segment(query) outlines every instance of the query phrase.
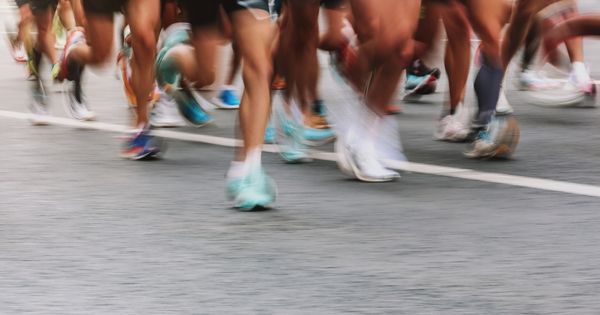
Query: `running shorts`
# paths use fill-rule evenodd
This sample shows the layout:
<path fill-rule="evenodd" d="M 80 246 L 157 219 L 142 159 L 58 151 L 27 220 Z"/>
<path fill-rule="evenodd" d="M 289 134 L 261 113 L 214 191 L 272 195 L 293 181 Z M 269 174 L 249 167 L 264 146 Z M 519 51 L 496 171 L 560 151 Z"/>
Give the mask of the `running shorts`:
<path fill-rule="evenodd" d="M 83 0 L 83 6 L 86 12 L 97 14 L 106 15 L 112 15 L 113 13 L 122 11 L 124 5 L 126 4 L 127 0 Z"/>
<path fill-rule="evenodd" d="M 222 5 L 226 12 L 230 13 L 237 10 L 246 9 L 260 9 L 269 12 L 268 0 L 188 0 L 179 0 L 180 3 L 184 9 L 188 16 L 188 20 L 193 28 L 200 27 L 217 26 L 219 19 L 219 14 L 220 6 Z"/>
<path fill-rule="evenodd" d="M 226 12 L 230 13 L 237 10 L 248 9 L 259 9 L 264 11 L 269 12 L 269 7 L 268 0 L 221 0 L 223 6 Z"/>
<path fill-rule="evenodd" d="M 56 8 L 58 4 L 58 0 L 30 0 L 29 2 L 31 9 L 34 14 L 36 13 L 43 12 L 49 9 L 56 9 Z"/>
<path fill-rule="evenodd" d="M 29 0 L 15 0 L 15 4 L 16 4 L 18 8 L 22 7 L 22 6 L 27 4 L 31 1 Z"/>
<path fill-rule="evenodd" d="M 343 4 L 344 0 L 321 0 L 321 5 L 327 9 L 337 9 L 343 6 Z"/>

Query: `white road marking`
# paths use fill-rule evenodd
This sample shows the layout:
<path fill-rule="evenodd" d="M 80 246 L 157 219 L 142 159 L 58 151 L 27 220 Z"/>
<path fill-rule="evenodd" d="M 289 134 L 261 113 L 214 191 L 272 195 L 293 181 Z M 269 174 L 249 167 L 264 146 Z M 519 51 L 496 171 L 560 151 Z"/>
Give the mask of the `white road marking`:
<path fill-rule="evenodd" d="M 417 173 L 455 178 L 522 187 L 555 192 L 594 197 L 600 197 L 600 186 L 597 186 L 545 179 L 488 172 L 482 172 L 474 170 L 419 163 L 408 162 L 388 161 L 391 165 L 400 170 Z M 163 129 L 152 131 L 157 136 L 170 139 L 202 143 L 227 147 L 232 147 L 241 145 L 239 140 L 229 138 L 189 133 Z M 48 123 L 53 125 L 77 128 L 121 133 L 128 130 L 128 126 L 99 122 L 83 122 L 71 119 L 58 117 L 47 117 Z M 29 113 L 0 110 L 0 117 L 23 120 L 27 120 L 31 117 Z M 336 153 L 321 151 L 313 151 L 311 155 L 314 159 L 328 161 L 336 161 Z M 278 152 L 277 147 L 273 145 L 264 145 L 263 151 L 274 153 Z"/>

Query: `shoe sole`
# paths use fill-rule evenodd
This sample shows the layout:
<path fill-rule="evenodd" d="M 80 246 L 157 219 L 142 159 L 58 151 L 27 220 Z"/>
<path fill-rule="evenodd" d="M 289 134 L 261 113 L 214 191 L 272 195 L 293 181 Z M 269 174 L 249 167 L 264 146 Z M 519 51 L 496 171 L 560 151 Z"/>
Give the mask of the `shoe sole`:
<path fill-rule="evenodd" d="M 235 110 L 239 109 L 239 105 L 235 106 L 226 105 L 226 104 L 221 101 L 218 97 L 215 97 L 211 99 L 211 103 L 217 107 L 218 109 L 225 110 Z"/>
<path fill-rule="evenodd" d="M 405 97 L 404 95 L 403 100 L 407 101 L 412 100 L 416 100 L 420 99 L 423 95 L 424 94 L 418 94 L 417 91 L 427 85 L 432 78 L 433 76 L 429 74 L 427 79 L 425 79 L 421 82 L 414 88 L 404 92 L 406 92 Z"/>
<path fill-rule="evenodd" d="M 245 212 L 254 212 L 267 211 L 273 209 L 272 204 L 277 200 L 278 194 L 278 188 L 275 182 L 272 178 L 268 177 L 268 186 L 270 189 L 273 196 L 273 198 L 269 203 L 265 204 L 258 204 L 254 205 L 251 207 L 247 207 L 235 206 L 234 208 L 240 211 Z M 231 198 L 234 199 L 236 198 Z"/>
<path fill-rule="evenodd" d="M 340 150 L 344 150 L 342 142 L 338 146 L 336 142 L 336 151 L 338 158 L 337 160 L 338 166 L 342 172 L 363 182 L 372 183 L 379 183 L 390 182 L 395 181 L 400 178 L 400 175 L 388 178 L 375 178 L 362 176 L 357 166 L 353 163 L 351 159 L 347 159 L 345 154 Z"/>
<path fill-rule="evenodd" d="M 319 140 L 309 140 L 305 139 L 301 142 L 304 144 L 308 146 L 315 147 L 322 146 L 326 144 L 330 143 L 336 140 L 337 138 L 336 136 L 332 136 L 325 139 Z"/>

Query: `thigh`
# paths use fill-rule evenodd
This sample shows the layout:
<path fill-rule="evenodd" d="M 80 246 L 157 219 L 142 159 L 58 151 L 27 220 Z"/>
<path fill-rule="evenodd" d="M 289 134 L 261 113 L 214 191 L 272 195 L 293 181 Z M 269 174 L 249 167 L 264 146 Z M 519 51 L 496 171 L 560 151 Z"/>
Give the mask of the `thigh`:
<path fill-rule="evenodd" d="M 200 1 L 196 0 L 179 0 L 180 3 L 183 9 L 186 13 L 188 18 L 188 22 L 192 25 L 192 28 L 216 28 L 219 20 L 220 0 L 204 0 Z"/>

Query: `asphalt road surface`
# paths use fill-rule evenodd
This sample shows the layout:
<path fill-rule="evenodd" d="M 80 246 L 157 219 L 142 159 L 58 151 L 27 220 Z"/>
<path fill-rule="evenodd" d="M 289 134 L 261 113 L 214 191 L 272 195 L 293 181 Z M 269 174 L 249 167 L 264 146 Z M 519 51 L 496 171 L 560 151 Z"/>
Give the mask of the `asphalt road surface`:
<path fill-rule="evenodd" d="M 461 156 L 464 145 L 432 141 L 432 130 L 445 95 L 445 82 L 440 83 L 441 91 L 416 103 L 404 104 L 405 114 L 398 116 L 406 154 L 416 166 L 396 183 L 366 184 L 346 178 L 324 152 L 313 164 L 285 165 L 276 154 L 264 154 L 265 168 L 278 182 L 279 198 L 273 211 L 246 213 L 235 211 L 224 197 L 224 176 L 233 152 L 226 139 L 232 138 L 236 112 L 215 111 L 216 124 L 201 129 L 181 128 L 171 130 L 166 156 L 159 161 L 133 162 L 118 158 L 119 132 L 129 121 L 120 84 L 110 69 L 87 74 L 85 85 L 89 101 L 103 123 L 84 128 L 65 119 L 59 87 L 50 85 L 55 123 L 44 127 L 30 126 L 25 117 L 29 100 L 23 67 L 13 63 L 7 53 L 0 55 L 0 132 L 2 143 L 0 158 L 0 314 L 501 314 L 600 314 L 600 127 L 600 109 L 548 109 L 529 105 L 522 92 L 508 91 L 523 133 L 517 155 L 510 161 L 472 161 Z M 331 106 L 343 106 L 346 96 L 340 93 L 325 69 L 320 91 Z M 594 78 L 600 78 L 600 44 L 591 39 L 586 42 L 586 53 Z M 11 10 L 5 1 L 0 1 L 0 19 L 7 20 Z M 600 10 L 596 1 L 581 1 L 585 9 Z M 451 172 L 427 172 L 428 167 L 451 167 Z M 503 175 L 511 175 L 504 184 L 493 179 Z M 207 144 L 208 139 L 218 139 L 219 145 Z M 331 152 L 327 146 L 318 150 Z"/>

